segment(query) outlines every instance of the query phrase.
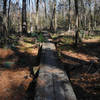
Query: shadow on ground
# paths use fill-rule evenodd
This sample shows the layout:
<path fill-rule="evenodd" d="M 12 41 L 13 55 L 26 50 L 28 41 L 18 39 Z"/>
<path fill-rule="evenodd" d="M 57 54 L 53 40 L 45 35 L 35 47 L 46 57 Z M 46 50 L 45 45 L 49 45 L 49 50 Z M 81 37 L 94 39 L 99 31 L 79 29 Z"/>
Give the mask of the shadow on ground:
<path fill-rule="evenodd" d="M 100 63 L 100 42 L 94 42 L 90 43 L 84 42 L 86 43 L 83 43 L 77 47 L 76 47 L 72 45 L 67 44 L 65 45 L 61 45 L 57 46 L 58 54 L 61 62 L 64 67 L 64 69 L 67 73 L 70 79 L 73 86 L 75 92 L 78 98 L 78 100 L 88 100 L 86 99 L 93 100 L 99 100 L 100 90 L 100 85 L 99 87 L 100 82 L 99 77 L 100 79 L 100 67 L 99 69 Z M 99 58 L 97 60 L 97 62 L 89 60 L 88 61 L 81 59 L 77 57 L 70 56 L 70 53 L 68 56 L 67 53 L 63 53 L 62 51 L 72 51 L 72 53 L 77 53 L 78 55 L 78 53 L 93 57 L 95 58 L 95 57 Z M 59 49 L 60 47 L 60 51 Z"/>
<path fill-rule="evenodd" d="M 0 59 L 0 87 L 1 85 L 0 92 L 0 100 L 5 100 L 6 98 L 7 96 L 7 100 L 24 100 L 26 97 L 26 100 L 32 100 L 30 99 L 34 100 L 33 99 L 35 92 L 36 83 L 36 79 L 34 81 L 34 78 L 30 76 L 33 76 L 34 72 L 33 73 L 33 68 L 34 66 L 38 66 L 40 62 L 41 50 L 42 49 L 39 49 L 38 54 L 35 56 L 32 55 L 26 52 L 22 53 L 16 48 L 12 48 L 12 52 L 11 50 L 10 52 L 6 50 L 7 51 L 4 56 L 3 54 L 4 50 L 2 53 L 3 56 Z M 37 77 L 35 74 L 36 78 L 38 78 Z M 11 55 L 10 53 L 11 51 Z M 6 97 L 5 96 L 6 94 Z"/>

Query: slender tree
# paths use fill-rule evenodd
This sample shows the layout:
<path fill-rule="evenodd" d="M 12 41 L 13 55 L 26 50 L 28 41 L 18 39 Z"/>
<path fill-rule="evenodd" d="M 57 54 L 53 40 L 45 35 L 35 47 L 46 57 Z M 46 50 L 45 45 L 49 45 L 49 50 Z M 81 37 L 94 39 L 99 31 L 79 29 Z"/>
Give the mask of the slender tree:
<path fill-rule="evenodd" d="M 69 32 L 71 28 L 71 22 L 70 17 L 71 5 L 71 0 L 69 0 L 69 19 L 68 17 L 69 21 Z"/>
<path fill-rule="evenodd" d="M 36 27 L 35 27 L 37 31 L 38 27 L 38 17 L 39 5 L 39 0 L 36 0 Z"/>
<path fill-rule="evenodd" d="M 51 1 L 49 1 L 50 9 L 50 15 L 48 16 L 51 16 L 50 21 L 50 29 L 52 32 L 53 28 L 53 21 L 54 15 L 53 2 Z"/>
<path fill-rule="evenodd" d="M 33 1 L 29 0 L 30 12 L 30 31 L 31 33 L 33 28 L 32 25 L 32 13 L 31 12 L 32 2 Z"/>
<path fill-rule="evenodd" d="M 27 20 L 26 7 L 26 0 L 23 0 L 22 5 L 22 31 L 25 35 L 27 32 Z"/>
<path fill-rule="evenodd" d="M 79 38 L 79 22 L 78 9 L 78 0 L 74 0 L 75 4 L 75 9 L 76 19 L 75 32 L 75 45 L 77 46 Z"/>
<path fill-rule="evenodd" d="M 45 27 L 47 30 L 47 9 L 46 0 L 43 0 L 44 4 L 44 6 L 45 18 L 46 27 Z"/>
<path fill-rule="evenodd" d="M 88 0 L 89 10 L 89 25 L 88 23 L 89 26 L 88 27 L 90 33 L 91 27 L 91 2 L 92 1 Z"/>
<path fill-rule="evenodd" d="M 4 42 L 5 46 L 7 43 L 7 26 L 6 22 L 7 18 L 6 19 L 7 11 L 7 0 L 3 0 L 3 30 Z"/>
<path fill-rule="evenodd" d="M 56 0 L 54 2 L 54 31 L 56 32 L 57 27 L 57 23 L 56 12 Z"/>
<path fill-rule="evenodd" d="M 54 0 L 53 5 L 53 11 L 51 20 L 50 29 L 50 30 L 54 30 L 56 32 L 57 25 L 56 12 L 56 0 Z"/>
<path fill-rule="evenodd" d="M 95 5 L 94 8 L 94 28 L 96 29 L 97 24 L 96 19 L 96 7 L 97 5 L 96 0 L 94 0 Z"/>
<path fill-rule="evenodd" d="M 10 28 L 10 8 L 11 0 L 9 0 L 9 4 L 8 11 L 8 32 Z"/>
<path fill-rule="evenodd" d="M 6 10 L 7 4 L 7 0 L 3 0 L 3 15 L 6 15 L 7 8 Z"/>

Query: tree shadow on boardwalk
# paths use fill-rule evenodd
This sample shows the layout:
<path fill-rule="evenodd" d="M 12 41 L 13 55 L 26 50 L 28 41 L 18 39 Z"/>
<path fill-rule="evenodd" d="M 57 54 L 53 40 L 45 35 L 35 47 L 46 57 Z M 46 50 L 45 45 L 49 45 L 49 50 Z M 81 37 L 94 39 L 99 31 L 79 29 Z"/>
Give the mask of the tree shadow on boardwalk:
<path fill-rule="evenodd" d="M 61 59 L 60 61 L 57 51 L 48 49 L 46 49 L 42 51 L 44 52 L 42 55 L 42 57 L 46 55 L 47 57 L 47 59 L 43 60 L 45 59 L 41 59 L 44 61 L 40 62 L 44 65 L 44 64 L 50 66 L 50 67 L 54 67 L 64 70 L 64 69 L 63 65 L 64 67 L 65 65 L 69 67 L 69 66 L 74 64 L 69 63 L 61 63 Z M 86 61 L 76 58 L 66 55 L 65 55 L 61 53 L 60 55 L 64 57 L 64 59 L 70 60 L 78 63 L 81 65 L 84 64 L 90 64 L 88 63 L 90 62 Z M 52 57 L 52 55 L 53 55 L 53 56 Z"/>

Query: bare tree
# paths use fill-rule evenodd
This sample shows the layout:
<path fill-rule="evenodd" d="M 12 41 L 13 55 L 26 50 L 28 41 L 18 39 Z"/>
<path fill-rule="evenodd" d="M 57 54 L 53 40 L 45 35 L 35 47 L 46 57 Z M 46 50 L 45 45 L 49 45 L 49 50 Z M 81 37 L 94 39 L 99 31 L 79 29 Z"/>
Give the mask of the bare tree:
<path fill-rule="evenodd" d="M 38 27 L 38 17 L 39 5 L 39 0 L 36 0 L 36 26 L 35 28 L 37 31 Z"/>
<path fill-rule="evenodd" d="M 32 0 L 29 0 L 30 12 L 30 31 L 31 33 L 33 28 L 32 25 L 32 15 L 31 10 L 32 4 Z"/>
<path fill-rule="evenodd" d="M 7 26 L 6 22 L 7 18 L 6 19 L 7 11 L 7 0 L 3 0 L 3 32 L 4 40 L 5 44 L 4 42 L 5 46 L 7 43 Z"/>
<path fill-rule="evenodd" d="M 56 32 L 57 27 L 57 23 L 56 12 L 56 0 L 54 2 L 54 31 Z"/>
<path fill-rule="evenodd" d="M 46 27 L 45 27 L 47 30 L 47 7 L 46 0 L 43 0 L 44 4 L 44 6 L 45 18 Z"/>
<path fill-rule="evenodd" d="M 7 0 L 3 0 L 3 15 L 6 15 L 7 8 L 6 10 L 7 4 Z"/>
<path fill-rule="evenodd" d="M 22 32 L 26 34 L 27 32 L 27 20 L 26 7 L 26 0 L 23 0 L 22 5 Z"/>
<path fill-rule="evenodd" d="M 77 46 L 79 38 L 79 21 L 78 8 L 78 0 L 74 0 L 75 4 L 75 9 L 76 19 L 75 32 L 75 45 Z"/>
<path fill-rule="evenodd" d="M 50 29 L 51 31 L 53 29 L 56 33 L 57 25 L 56 12 L 56 0 L 54 0 L 53 5 L 53 11 L 51 20 Z"/>
<path fill-rule="evenodd" d="M 11 0 L 9 0 L 9 4 L 8 11 L 8 32 L 10 28 L 10 21 L 9 23 L 10 17 L 10 8 Z"/>
<path fill-rule="evenodd" d="M 97 24 L 96 21 L 96 7 L 97 5 L 96 0 L 94 0 L 95 5 L 94 8 L 94 28 L 96 29 Z"/>
<path fill-rule="evenodd" d="M 71 0 L 69 0 L 69 19 L 68 17 L 69 21 L 69 32 L 71 28 L 71 22 L 70 17 L 71 5 Z"/>

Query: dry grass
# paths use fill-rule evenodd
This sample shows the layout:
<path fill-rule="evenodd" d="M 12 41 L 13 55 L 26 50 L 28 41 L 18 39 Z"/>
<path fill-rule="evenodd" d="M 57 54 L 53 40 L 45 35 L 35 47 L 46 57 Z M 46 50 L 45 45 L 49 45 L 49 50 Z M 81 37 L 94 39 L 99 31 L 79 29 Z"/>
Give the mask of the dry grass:
<path fill-rule="evenodd" d="M 0 100 L 21 100 L 26 96 L 27 96 L 25 92 L 27 89 L 29 85 L 32 80 L 31 78 L 25 79 L 25 76 L 29 76 L 29 71 L 26 69 L 22 69 L 20 70 L 6 70 L 0 71 Z"/>

